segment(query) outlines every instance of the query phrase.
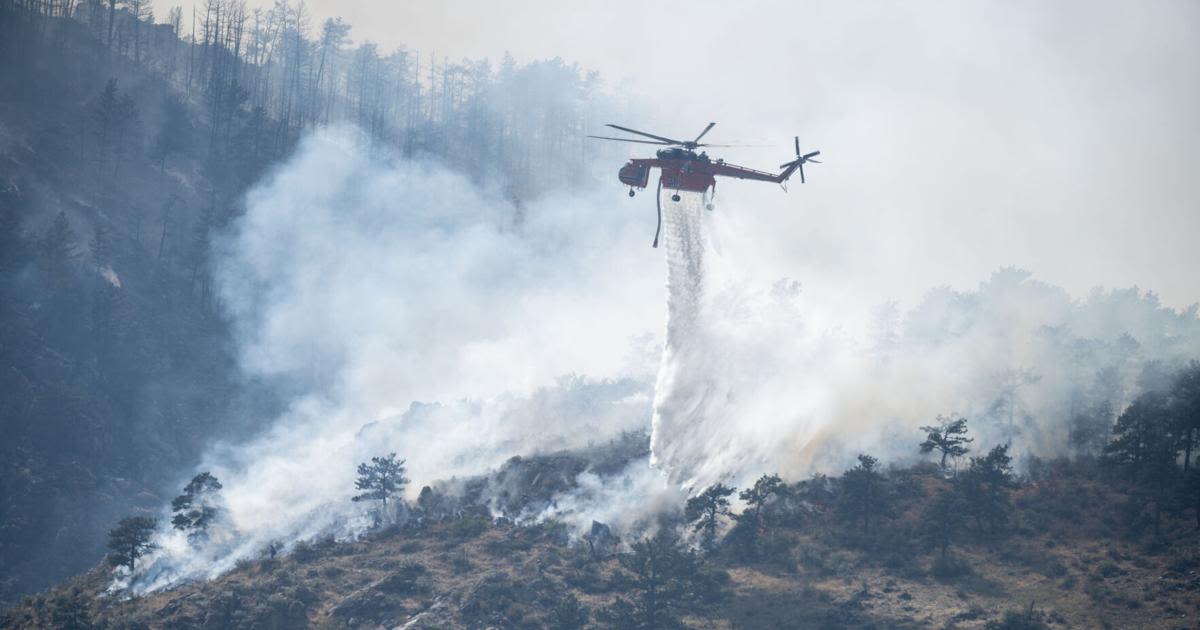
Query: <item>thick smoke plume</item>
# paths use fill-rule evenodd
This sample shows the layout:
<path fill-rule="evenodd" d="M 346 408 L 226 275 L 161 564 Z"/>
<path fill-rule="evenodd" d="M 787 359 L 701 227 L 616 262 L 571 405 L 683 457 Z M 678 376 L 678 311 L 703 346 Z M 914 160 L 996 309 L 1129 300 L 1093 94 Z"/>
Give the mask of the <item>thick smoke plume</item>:
<path fill-rule="evenodd" d="M 583 446 L 647 426 L 657 346 L 652 334 L 661 324 L 660 281 L 645 269 L 656 263 L 646 243 L 651 215 L 616 211 L 598 195 L 568 190 L 526 206 L 431 163 L 406 161 L 379 151 L 352 129 L 334 129 L 307 138 L 294 156 L 248 194 L 246 213 L 218 245 L 216 282 L 237 332 L 243 371 L 250 380 L 276 388 L 291 401 L 271 430 L 249 443 L 218 445 L 204 465 L 222 480 L 228 528 L 238 533 L 196 551 L 178 535 L 166 536 L 141 588 L 155 588 L 177 580 L 217 574 L 274 543 L 288 544 L 320 535 L 351 536 L 372 524 L 366 505 L 351 503 L 356 464 L 392 450 L 407 461 L 411 500 L 425 483 L 488 472 L 512 456 Z"/>
<path fill-rule="evenodd" d="M 615 475 L 581 474 L 575 487 L 528 519 L 558 518 L 585 529 L 593 518 L 627 529 L 648 526 L 655 511 L 678 507 L 684 491 L 722 480 L 740 484 L 767 471 L 797 479 L 816 471 L 836 472 L 863 450 L 894 461 L 915 457 L 916 428 L 943 412 L 967 415 L 980 445 L 1010 440 L 1020 453 L 1050 455 L 1067 452 L 1069 419 L 1105 399 L 1118 408 L 1172 366 L 1200 354 L 1200 325 L 1195 307 L 1185 313 L 1162 308 L 1150 292 L 1099 289 L 1080 300 L 1019 270 L 1001 270 L 969 292 L 935 289 L 910 312 L 884 303 L 869 331 L 852 328 L 862 313 L 839 313 L 827 296 L 808 292 L 803 279 L 747 279 L 712 246 L 722 227 L 708 218 L 740 209 L 720 206 L 711 215 L 692 194 L 664 206 L 667 291 L 665 343 L 660 341 L 663 321 L 662 251 L 646 247 L 653 215 L 616 210 L 611 191 L 564 193 L 524 207 L 433 164 L 408 162 L 376 151 L 349 129 L 320 132 L 249 194 L 246 214 L 220 242 L 216 280 L 237 332 L 246 377 L 275 387 L 292 401 L 270 431 L 249 443 L 213 448 L 206 465 L 224 484 L 225 521 L 199 549 L 180 534 L 166 533 L 135 587 L 141 591 L 218 574 L 275 543 L 287 545 L 322 535 L 352 537 L 373 524 L 363 505 L 350 502 L 356 463 L 393 450 L 408 460 L 411 500 L 423 484 L 486 473 L 516 455 L 580 448 L 653 425 L 651 462 L 635 462 Z"/>
<path fill-rule="evenodd" d="M 1162 308 L 1154 294 L 1137 290 L 1095 291 L 1080 300 L 1017 269 L 1000 270 L 971 293 L 936 288 L 903 317 L 891 302 L 877 308 L 871 330 L 859 331 L 812 322 L 837 322 L 839 315 L 823 305 L 819 295 L 807 295 L 801 282 L 783 278 L 767 285 L 738 277 L 731 264 L 715 253 L 706 234 L 700 195 L 685 194 L 680 204 L 666 204 L 668 276 L 668 331 L 655 396 L 653 460 L 677 484 L 697 490 L 717 481 L 745 484 L 761 473 L 778 472 L 793 480 L 817 471 L 838 472 L 851 464 L 856 454 L 865 451 L 895 462 L 913 458 L 921 435 L 915 429 L 942 414 L 966 415 L 979 446 L 1012 442 L 1014 453 L 1046 457 L 1071 454 L 1071 421 L 1082 414 L 1096 414 L 1106 403 L 1119 412 L 1139 390 L 1160 386 L 1171 371 L 1200 356 L 1200 323 L 1195 306 L 1183 312 Z"/>

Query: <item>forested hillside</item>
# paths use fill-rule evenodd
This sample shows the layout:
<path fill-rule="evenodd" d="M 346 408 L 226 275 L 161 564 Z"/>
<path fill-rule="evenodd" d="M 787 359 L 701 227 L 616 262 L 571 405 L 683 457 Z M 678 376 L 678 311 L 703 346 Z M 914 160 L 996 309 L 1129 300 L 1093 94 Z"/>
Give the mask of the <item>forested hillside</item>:
<path fill-rule="evenodd" d="M 909 434 L 908 446 L 932 457 L 910 466 L 885 466 L 866 453 L 844 473 L 790 483 L 769 472 L 741 489 L 717 483 L 682 504 L 662 505 L 654 535 L 622 535 L 600 522 L 579 538 L 563 522 L 522 520 L 589 484 L 588 475 L 608 476 L 647 456 L 647 435 L 634 433 L 592 449 L 513 458 L 489 476 L 421 490 L 419 499 L 404 508 L 404 523 L 383 522 L 356 540 L 313 539 L 285 551 L 268 547 L 222 576 L 128 598 L 103 594 L 113 586 L 111 567 L 100 567 L 0 614 L 5 627 L 374 628 L 611 628 L 615 630 L 673 628 L 975 628 L 993 630 L 1047 630 L 1051 628 L 1193 628 L 1200 584 L 1196 469 L 1162 465 L 1162 458 L 1187 447 L 1169 420 L 1200 377 L 1197 363 L 1177 378 L 1173 392 L 1144 394 L 1121 418 L 1103 455 L 1031 461 L 1027 474 L 1016 474 L 1007 446 L 979 444 L 966 419 L 951 419 Z M 388 496 L 379 480 L 389 476 L 398 495 L 404 486 L 404 468 L 392 455 L 363 464 L 360 500 L 379 505 Z M 218 484 L 202 474 L 180 496 L 220 495 Z M 203 536 L 205 527 L 177 509 L 188 531 Z"/>
<path fill-rule="evenodd" d="M 102 556 L 106 529 L 121 515 L 156 510 L 213 439 L 236 439 L 256 432 L 277 403 L 271 386 L 242 380 L 221 305 L 210 284 L 210 241 L 241 212 L 241 195 L 273 164 L 288 155 L 305 129 L 344 122 L 355 124 L 383 145 L 407 155 L 438 160 L 521 203 L 565 181 L 591 178 L 595 171 L 581 132 L 603 113 L 626 106 L 607 97 L 598 76 L 558 60 L 530 63 L 439 60 L 408 49 L 388 53 L 367 42 L 351 46 L 352 26 L 333 19 L 315 26 L 302 5 L 279 2 L 269 11 L 248 11 L 240 1 L 212 0 L 191 16 L 178 9 L 156 17 L 147 1 L 0 1 L 0 435 L 0 602 L 93 566 Z"/>

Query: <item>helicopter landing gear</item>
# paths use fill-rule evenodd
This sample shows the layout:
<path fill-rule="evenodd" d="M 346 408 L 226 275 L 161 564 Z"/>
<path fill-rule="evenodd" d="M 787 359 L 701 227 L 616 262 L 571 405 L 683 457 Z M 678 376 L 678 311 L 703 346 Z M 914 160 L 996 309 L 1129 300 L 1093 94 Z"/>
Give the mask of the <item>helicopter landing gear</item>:
<path fill-rule="evenodd" d="M 635 196 L 635 190 L 632 188 L 631 187 L 628 193 L 628 196 L 632 198 L 633 197 Z"/>

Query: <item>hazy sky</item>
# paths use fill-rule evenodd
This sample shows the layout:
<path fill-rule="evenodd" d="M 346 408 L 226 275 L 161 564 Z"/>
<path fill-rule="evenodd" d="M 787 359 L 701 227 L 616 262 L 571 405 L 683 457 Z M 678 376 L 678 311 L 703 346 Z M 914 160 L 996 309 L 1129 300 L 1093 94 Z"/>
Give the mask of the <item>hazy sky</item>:
<path fill-rule="evenodd" d="M 909 303 L 931 285 L 971 287 L 1000 265 L 1022 266 L 1080 296 L 1096 284 L 1156 289 L 1169 305 L 1184 306 L 1200 299 L 1196 240 L 1200 224 L 1200 2 L 1166 0 L 1147 3 L 1090 1 L 944 2 L 753 2 L 596 0 L 497 2 L 454 0 L 308 0 L 315 30 L 322 18 L 338 14 L 352 24 L 354 40 L 371 39 L 387 49 L 404 45 L 438 57 L 499 59 L 507 50 L 520 60 L 558 56 L 601 71 L 613 86 L 628 78 L 636 97 L 649 105 L 651 119 L 619 122 L 669 135 L 688 135 L 714 119 L 713 141 L 771 139 L 773 148 L 730 150 L 727 159 L 769 169 L 790 156 L 790 136 L 799 134 L 805 147 L 822 149 L 826 164 L 811 168 L 808 185 L 784 195 L 773 187 L 738 182 L 722 186 L 718 222 L 723 228 L 725 251 L 752 275 L 791 275 L 831 296 L 842 286 L 858 295 L 855 301 L 893 297 Z M 627 203 L 614 180 L 614 204 L 623 211 L 647 211 L 645 196 Z"/>

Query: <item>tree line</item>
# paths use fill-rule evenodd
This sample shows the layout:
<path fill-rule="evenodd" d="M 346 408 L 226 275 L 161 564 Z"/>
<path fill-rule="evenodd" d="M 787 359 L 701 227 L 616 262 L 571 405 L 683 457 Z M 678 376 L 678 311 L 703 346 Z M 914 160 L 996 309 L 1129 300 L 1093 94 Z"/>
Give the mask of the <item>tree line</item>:
<path fill-rule="evenodd" d="M 453 60 L 403 47 L 387 52 L 371 41 L 354 41 L 352 25 L 335 16 L 318 22 L 305 4 L 278 0 L 270 7 L 248 9 L 244 0 L 206 0 L 187 14 L 177 5 L 159 22 L 149 0 L 3 0 L 0 19 L 31 21 L 71 20 L 84 26 L 107 50 L 164 77 L 182 92 L 186 100 L 202 103 L 196 139 L 213 157 L 211 168 L 222 171 L 221 160 L 236 159 L 235 138 L 249 126 L 262 125 L 259 152 L 284 155 L 304 130 L 336 122 L 353 122 L 376 140 L 398 149 L 406 156 L 433 157 L 483 183 L 500 186 L 519 199 L 526 199 L 569 182 L 585 181 L 598 174 L 595 156 L 615 149 L 586 141 L 586 133 L 629 107 L 597 74 L 558 58 L 520 64 L 507 53 L 501 60 Z"/>

